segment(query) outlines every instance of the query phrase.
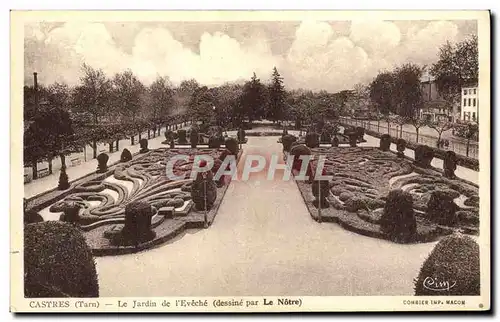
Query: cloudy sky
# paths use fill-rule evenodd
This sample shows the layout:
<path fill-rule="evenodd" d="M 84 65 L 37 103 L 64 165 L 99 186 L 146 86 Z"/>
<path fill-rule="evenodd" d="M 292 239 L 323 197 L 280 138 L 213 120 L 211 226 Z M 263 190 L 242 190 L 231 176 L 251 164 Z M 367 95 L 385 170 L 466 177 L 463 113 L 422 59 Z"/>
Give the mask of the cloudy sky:
<path fill-rule="evenodd" d="M 251 78 L 253 71 L 265 82 L 269 79 L 272 69 L 275 65 L 284 78 L 286 87 L 334 91 L 352 88 L 354 84 L 371 80 L 380 70 L 389 69 L 406 62 L 421 64 L 431 64 L 436 60 L 439 47 L 447 41 L 456 42 L 477 33 L 477 21 L 346 21 L 226 22 L 102 22 L 33 23 L 25 25 L 25 84 L 31 84 L 33 71 L 39 72 L 39 83 L 48 84 L 56 81 L 76 84 L 81 76 L 81 66 L 84 62 L 96 68 L 102 68 L 109 76 L 126 69 L 131 69 L 145 84 L 149 84 L 159 75 L 169 77 L 174 84 L 179 84 L 182 80 L 193 78 L 206 85 L 214 85 Z"/>

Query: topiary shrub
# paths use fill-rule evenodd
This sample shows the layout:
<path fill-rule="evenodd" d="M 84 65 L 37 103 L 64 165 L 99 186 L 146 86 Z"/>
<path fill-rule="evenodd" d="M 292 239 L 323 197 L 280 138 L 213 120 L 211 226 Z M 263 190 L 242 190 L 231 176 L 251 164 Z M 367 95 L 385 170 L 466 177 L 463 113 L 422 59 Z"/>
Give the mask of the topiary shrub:
<path fill-rule="evenodd" d="M 320 138 L 320 142 L 326 144 L 331 142 L 331 134 L 327 131 L 323 131 L 321 134 Z"/>
<path fill-rule="evenodd" d="M 288 135 L 284 135 L 282 138 L 283 151 L 288 152 L 290 152 L 291 146 L 292 148 L 292 143 L 296 142 L 297 138 L 293 135 L 286 134 Z"/>
<path fill-rule="evenodd" d="M 142 243 L 149 241 L 155 238 L 156 234 L 151 228 L 151 221 L 153 214 L 153 209 L 149 203 L 142 201 L 135 201 L 126 205 L 125 210 L 125 223 L 121 231 L 117 234 L 111 236 L 110 241 L 112 245 L 129 246 L 137 246 Z"/>
<path fill-rule="evenodd" d="M 78 224 L 80 218 L 79 214 L 80 210 L 80 206 L 78 203 L 69 201 L 68 202 L 64 202 L 63 210 L 63 214 L 61 214 L 60 219 L 60 221 L 62 221 L 74 224 Z"/>
<path fill-rule="evenodd" d="M 181 129 L 177 131 L 178 139 L 178 144 L 187 144 L 186 130 L 185 129 Z"/>
<path fill-rule="evenodd" d="M 193 128 L 192 128 L 190 132 L 190 140 L 191 148 L 196 148 L 198 143 L 199 143 L 199 134 L 197 129 Z"/>
<path fill-rule="evenodd" d="M 238 155 L 239 151 L 238 141 L 234 138 L 227 138 L 225 142 L 225 147 L 234 155 Z"/>
<path fill-rule="evenodd" d="M 108 171 L 107 163 L 109 159 L 109 157 L 106 153 L 102 153 L 97 156 L 98 165 L 97 172 L 98 173 L 103 173 Z"/>
<path fill-rule="evenodd" d="M 455 178 L 455 173 L 454 173 L 457 167 L 457 157 L 454 151 L 446 151 L 445 154 L 443 162 L 443 169 L 444 171 L 443 175 L 448 178 L 453 179 Z"/>
<path fill-rule="evenodd" d="M 344 127 L 344 129 L 343 134 L 347 136 L 351 133 L 355 132 L 355 129 L 351 126 L 348 126 Z"/>
<path fill-rule="evenodd" d="M 401 158 L 405 157 L 404 156 L 404 152 L 406 148 L 406 141 L 404 139 L 400 138 L 401 139 L 398 139 L 396 144 L 397 146 L 397 156 Z"/>
<path fill-rule="evenodd" d="M 338 147 L 340 142 L 339 141 L 338 137 L 335 135 L 332 140 L 331 145 L 332 143 L 332 147 Z"/>
<path fill-rule="evenodd" d="M 457 223 L 456 213 L 458 206 L 454 202 L 453 196 L 445 191 L 436 190 L 431 193 L 430 199 L 427 204 L 426 215 L 428 219 L 438 224 L 443 225 L 449 226 L 453 226 Z"/>
<path fill-rule="evenodd" d="M 434 153 L 433 149 L 425 145 L 418 145 L 415 149 L 415 165 L 416 165 L 423 168 L 427 168 L 431 166 L 432 159 L 434 158 Z"/>
<path fill-rule="evenodd" d="M 414 281 L 415 296 L 474 296 L 480 295 L 480 255 L 479 245 L 469 237 L 457 234 L 444 237 L 434 248 L 421 267 L 418 277 Z"/>
<path fill-rule="evenodd" d="M 383 134 L 380 139 L 379 146 L 380 150 L 385 151 L 390 151 L 391 139 L 390 135 L 386 134 Z"/>
<path fill-rule="evenodd" d="M 214 135 L 209 138 L 208 145 L 209 148 L 220 148 L 220 147 L 222 143 L 222 138 Z"/>
<path fill-rule="evenodd" d="M 310 132 L 306 134 L 305 141 L 306 146 L 310 148 L 314 148 L 319 147 L 320 142 L 318 133 L 314 132 Z"/>
<path fill-rule="evenodd" d="M 349 142 L 350 147 L 357 147 L 358 137 L 357 133 L 353 132 L 352 132 L 348 134 Z"/>
<path fill-rule="evenodd" d="M 244 143 L 246 138 L 246 134 L 244 129 L 242 128 L 240 128 L 237 133 L 237 138 L 239 142 Z"/>
<path fill-rule="evenodd" d="M 357 138 L 360 142 L 364 142 L 366 140 L 364 139 L 365 129 L 362 127 L 356 127 L 355 130 L 357 137 Z"/>
<path fill-rule="evenodd" d="M 120 158 L 120 161 L 123 162 L 127 162 L 132 160 L 132 155 L 130 151 L 126 148 L 122 151 Z"/>
<path fill-rule="evenodd" d="M 380 222 L 380 228 L 383 233 L 387 235 L 388 238 L 396 242 L 401 242 L 406 243 L 415 241 L 417 230 L 416 221 L 413 208 L 413 198 L 411 194 L 400 189 L 389 191 Z"/>
<path fill-rule="evenodd" d="M 69 224 L 56 221 L 45 222 L 26 225 L 24 231 L 24 289 L 25 297 L 31 298 L 48 297 L 99 297 L 99 289 L 96 269 L 91 250 L 86 243 L 85 239 L 78 229 Z"/>
<path fill-rule="evenodd" d="M 58 189 L 61 190 L 65 190 L 69 188 L 70 186 L 69 180 L 68 176 L 66 172 L 66 168 L 63 166 L 60 171 L 60 174 L 58 184 Z"/>
<path fill-rule="evenodd" d="M 140 144 L 140 148 L 139 153 L 144 153 L 149 152 L 148 145 L 148 140 L 144 138 L 139 141 Z"/>
<path fill-rule="evenodd" d="M 198 173 L 191 187 L 191 197 L 196 209 L 200 211 L 210 210 L 214 204 L 217 196 L 217 188 L 216 184 L 213 179 L 213 174 L 211 170 L 207 171 Z M 206 166 L 206 161 L 202 160 L 200 163 L 200 167 Z"/>
<path fill-rule="evenodd" d="M 302 144 L 298 144 L 300 145 L 293 146 L 290 151 L 290 155 L 294 157 L 292 168 L 297 171 L 300 171 L 302 166 L 302 160 L 298 157 L 305 155 L 311 155 L 311 150 L 306 146 Z"/>
<path fill-rule="evenodd" d="M 166 130 L 164 133 L 164 134 L 166 141 L 170 141 L 171 138 L 174 138 L 175 140 L 175 132 L 174 132 L 170 130 Z"/>

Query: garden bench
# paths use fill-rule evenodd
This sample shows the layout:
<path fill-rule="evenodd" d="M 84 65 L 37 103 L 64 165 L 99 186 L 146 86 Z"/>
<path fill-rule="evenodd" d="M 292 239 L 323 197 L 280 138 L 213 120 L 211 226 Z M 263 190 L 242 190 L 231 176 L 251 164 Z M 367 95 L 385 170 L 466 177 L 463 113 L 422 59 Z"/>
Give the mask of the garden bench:
<path fill-rule="evenodd" d="M 75 159 L 71 159 L 71 162 L 72 166 L 76 166 L 81 164 L 82 162 L 80 158 L 73 158 Z"/>
<path fill-rule="evenodd" d="M 37 170 L 38 178 L 41 178 L 49 175 L 49 173 L 48 168 L 42 168 L 42 169 Z"/>

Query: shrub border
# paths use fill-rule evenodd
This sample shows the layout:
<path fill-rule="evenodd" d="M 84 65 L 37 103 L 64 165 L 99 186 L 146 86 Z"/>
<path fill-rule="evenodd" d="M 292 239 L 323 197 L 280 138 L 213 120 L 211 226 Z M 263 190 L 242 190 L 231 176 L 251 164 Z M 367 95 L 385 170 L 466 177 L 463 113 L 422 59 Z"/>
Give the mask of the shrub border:
<path fill-rule="evenodd" d="M 461 155 L 456 153 L 457 161 L 457 165 L 465 167 L 475 171 L 479 171 L 479 160 Z M 445 153 L 449 150 L 444 150 L 433 147 L 429 147 L 434 153 L 434 157 L 440 159 L 444 160 Z M 365 134 L 380 139 L 383 134 L 365 128 Z M 407 145 L 406 146 L 407 149 L 415 150 L 416 146 L 421 144 L 405 140 Z M 391 143 L 396 144 L 399 138 L 391 137 Z M 341 122 L 340 124 L 345 127 L 350 125 Z"/>
<path fill-rule="evenodd" d="M 379 231 L 365 230 L 350 224 L 350 223 L 341 219 L 342 214 L 340 215 L 337 214 L 333 216 L 321 216 L 321 221 L 318 215 L 318 209 L 314 206 L 306 188 L 310 184 L 307 184 L 294 180 L 311 217 L 318 222 L 329 222 L 337 224 L 344 229 L 364 236 L 381 239 L 393 242 L 389 237 Z M 420 235 L 418 240 L 416 242 L 408 243 L 399 243 L 402 244 L 409 244 L 430 243 L 438 240 L 453 233 L 454 229 L 439 225 L 435 225 L 435 229 L 432 233 L 425 235 Z M 422 169 L 412 164 L 413 171 L 421 173 L 428 169 Z M 479 188 L 477 184 L 468 181 L 457 177 L 456 179 Z M 468 229 L 465 228 L 463 233 L 474 233 Z M 435 171 L 442 173 L 442 171 L 438 171 L 438 169 L 431 167 Z M 414 160 L 406 156 L 405 159 L 412 161 Z M 292 169 L 292 175 L 295 179 L 295 173 Z M 334 209 L 340 213 L 344 210 Z M 395 151 L 389 150 L 395 155 L 397 155 Z M 283 153 L 284 157 L 286 161 L 286 153 Z M 358 216 L 355 212 L 351 214 Z M 311 150 L 314 154 L 314 149 Z M 332 194 L 329 191 L 329 196 Z"/>
<path fill-rule="evenodd" d="M 197 220 L 194 218 L 188 216 L 186 217 L 178 217 L 179 224 L 175 228 L 164 235 L 147 242 L 138 245 L 137 247 L 133 246 L 110 246 L 102 248 L 95 248 L 91 247 L 92 253 L 95 256 L 105 256 L 122 255 L 136 253 L 156 247 L 170 240 L 179 235 L 184 231 L 188 229 L 197 229 L 204 228 L 204 220 Z M 210 227 L 214 221 L 219 208 L 228 189 L 232 181 L 220 188 L 221 192 L 217 197 L 214 205 L 207 214 L 208 227 Z M 237 163 L 238 165 L 244 150 L 240 150 L 237 157 Z M 190 213 L 200 213 L 192 208 Z M 156 227 L 157 228 L 166 222 L 165 219 L 161 224 Z"/>

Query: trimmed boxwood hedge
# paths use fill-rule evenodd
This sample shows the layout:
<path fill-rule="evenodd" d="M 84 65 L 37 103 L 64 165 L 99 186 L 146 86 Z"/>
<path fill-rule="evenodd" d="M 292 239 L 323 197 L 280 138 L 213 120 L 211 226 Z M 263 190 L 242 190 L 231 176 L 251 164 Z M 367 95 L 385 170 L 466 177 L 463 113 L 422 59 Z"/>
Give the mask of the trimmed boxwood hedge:
<path fill-rule="evenodd" d="M 469 296 L 480 295 L 480 268 L 479 245 L 469 237 L 462 235 L 451 235 L 444 238 L 437 244 L 428 257 L 421 268 L 419 275 L 414 281 L 415 296 L 426 296 L 430 295 L 441 296 Z"/>
<path fill-rule="evenodd" d="M 396 189 L 389 192 L 380 221 L 380 227 L 382 232 L 387 235 L 389 239 L 398 242 L 402 242 L 406 243 L 415 241 L 417 236 L 417 226 L 413 206 L 413 198 L 411 194 L 400 189 Z"/>
<path fill-rule="evenodd" d="M 84 237 L 78 229 L 67 223 L 55 221 L 44 222 L 26 225 L 24 231 L 24 282 L 25 296 L 29 298 L 40 297 L 99 297 L 99 290 L 97 272 L 91 250 L 88 246 Z"/>
<path fill-rule="evenodd" d="M 475 171 L 479 171 L 479 160 L 461 155 L 457 155 L 457 165 L 459 165 L 471 169 Z M 449 150 L 444 150 L 433 147 L 429 147 L 434 153 L 434 158 L 445 159 L 445 153 Z M 365 134 L 375 137 L 380 139 L 383 134 L 367 129 L 365 129 Z M 413 150 L 420 144 L 414 143 L 416 142 L 407 141 L 406 148 Z M 397 144 L 398 138 L 391 137 L 391 143 Z M 344 126 L 349 126 L 346 124 L 341 124 Z"/>

